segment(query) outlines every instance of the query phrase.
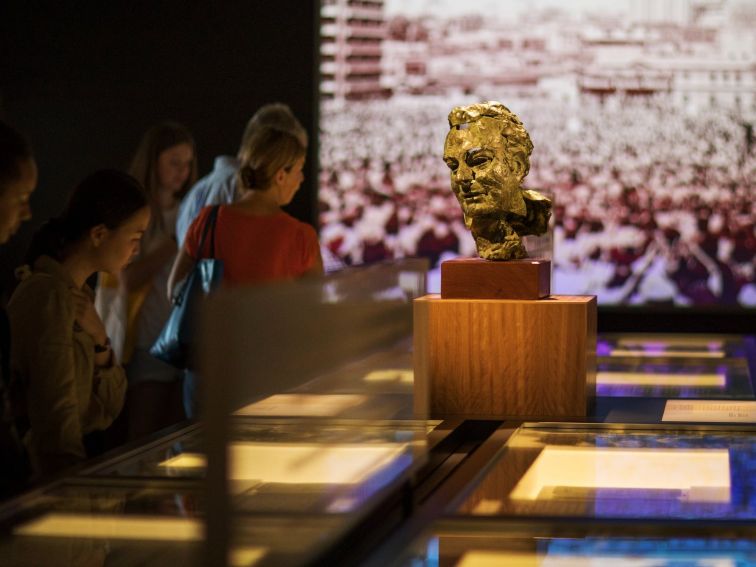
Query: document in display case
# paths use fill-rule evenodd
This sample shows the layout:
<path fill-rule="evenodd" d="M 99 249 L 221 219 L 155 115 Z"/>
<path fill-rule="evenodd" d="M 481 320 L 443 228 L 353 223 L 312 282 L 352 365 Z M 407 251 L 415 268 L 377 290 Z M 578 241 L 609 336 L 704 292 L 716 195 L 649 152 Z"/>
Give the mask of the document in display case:
<path fill-rule="evenodd" d="M 589 519 L 727 520 L 756 521 L 756 493 L 750 490 L 756 458 L 756 438 L 751 431 L 680 431 L 626 430 L 597 427 L 579 428 L 565 424 L 559 427 L 522 427 L 513 434 L 477 486 L 453 513 L 462 516 L 481 517 L 526 516 L 565 516 Z"/>
<path fill-rule="evenodd" d="M 318 423 L 316 428 L 311 422 L 292 419 L 257 420 L 245 417 L 236 417 L 233 421 L 233 438 L 228 445 L 229 475 L 229 490 L 238 500 L 238 510 L 257 513 L 311 513 L 322 514 L 354 512 L 385 486 L 402 478 L 424 463 L 429 423 L 422 421 Z M 195 429 L 174 440 L 146 448 L 140 452 L 110 461 L 82 474 L 88 477 L 123 478 L 150 480 L 205 480 L 207 462 L 201 434 Z"/>

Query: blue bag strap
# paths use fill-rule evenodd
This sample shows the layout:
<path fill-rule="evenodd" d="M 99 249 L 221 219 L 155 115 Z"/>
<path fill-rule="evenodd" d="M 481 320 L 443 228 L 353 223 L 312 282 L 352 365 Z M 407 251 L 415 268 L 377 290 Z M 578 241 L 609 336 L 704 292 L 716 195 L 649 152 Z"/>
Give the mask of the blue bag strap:
<path fill-rule="evenodd" d="M 215 259 L 215 227 L 220 205 L 214 205 L 211 210 L 204 228 L 198 248 L 200 255 L 204 249 L 204 244 L 209 231 L 211 234 L 211 239 L 210 258 Z"/>
<path fill-rule="evenodd" d="M 198 249 L 200 254 L 204 248 L 204 244 L 209 231 L 211 233 L 211 259 L 215 259 L 215 227 L 220 205 L 214 205 L 211 210 L 203 230 Z M 189 286 L 185 282 L 173 299 L 173 304 L 176 305 L 183 303 L 184 298 Z"/>

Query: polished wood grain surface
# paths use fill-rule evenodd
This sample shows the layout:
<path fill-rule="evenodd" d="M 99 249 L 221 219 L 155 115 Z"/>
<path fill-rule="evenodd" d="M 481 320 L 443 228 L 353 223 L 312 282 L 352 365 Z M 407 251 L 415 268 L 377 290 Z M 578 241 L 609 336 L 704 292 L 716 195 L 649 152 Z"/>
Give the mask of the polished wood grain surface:
<path fill-rule="evenodd" d="M 530 259 L 503 261 L 494 261 L 477 258 L 458 258 L 441 263 L 441 297 L 445 299 L 538 299 L 548 297 L 550 293 L 551 261 Z"/>
<path fill-rule="evenodd" d="M 463 416 L 470 418 L 490 418 L 512 416 L 578 417 L 587 415 L 595 394 L 596 356 L 596 300 L 594 296 L 554 296 L 541 300 L 499 300 L 443 299 L 438 295 L 427 295 L 414 301 L 414 321 L 415 411 L 417 415 L 444 418 Z"/>

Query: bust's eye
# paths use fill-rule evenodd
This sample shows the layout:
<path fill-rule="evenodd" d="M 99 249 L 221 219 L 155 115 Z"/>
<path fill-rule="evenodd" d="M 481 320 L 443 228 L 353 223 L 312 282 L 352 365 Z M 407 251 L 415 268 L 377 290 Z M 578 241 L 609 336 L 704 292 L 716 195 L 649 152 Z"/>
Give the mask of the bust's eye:
<path fill-rule="evenodd" d="M 458 164 L 457 160 L 449 158 L 444 160 L 446 164 L 451 171 L 455 171 L 457 169 L 458 165 Z"/>
<path fill-rule="evenodd" d="M 491 161 L 491 158 L 485 155 L 477 155 L 472 157 L 468 160 L 469 166 L 474 167 L 484 165 L 490 161 Z"/>

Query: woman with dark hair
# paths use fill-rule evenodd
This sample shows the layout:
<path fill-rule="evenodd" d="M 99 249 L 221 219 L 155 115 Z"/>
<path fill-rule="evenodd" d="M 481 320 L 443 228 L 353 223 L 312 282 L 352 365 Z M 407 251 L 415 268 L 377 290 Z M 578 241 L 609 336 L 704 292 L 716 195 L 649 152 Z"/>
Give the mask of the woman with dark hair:
<path fill-rule="evenodd" d="M 19 227 L 22 222 L 31 218 L 29 199 L 36 186 L 37 180 L 37 170 L 30 144 L 21 134 L 0 120 L 0 244 L 6 243 Z M 22 488 L 27 472 L 26 460 L 9 407 L 8 390 L 7 386 L 10 379 L 9 367 L 11 338 L 7 315 L 4 309 L 0 307 L 0 499 L 10 495 Z"/>
<path fill-rule="evenodd" d="M 124 418 L 128 423 L 128 438 L 135 439 L 181 420 L 184 416 L 181 402 L 182 372 L 149 355 L 149 351 L 170 314 L 171 304 L 164 295 L 170 269 L 177 252 L 175 229 L 179 202 L 197 178 L 195 144 L 191 133 L 183 126 L 174 122 L 164 122 L 154 126 L 145 133 L 135 153 L 129 171 L 145 188 L 152 213 L 151 221 L 142 243 L 141 253 L 119 274 L 101 276 L 97 292 L 96 307 L 106 325 L 116 353 L 126 369 L 129 386 Z"/>
<path fill-rule="evenodd" d="M 7 306 L 13 340 L 11 352 L 11 389 L 15 414 L 28 422 L 24 440 L 36 475 L 50 474 L 87 457 L 83 437 L 90 432 L 107 428 L 121 411 L 126 387 L 124 372 L 113 353 L 103 323 L 94 308 L 92 291 L 85 281 L 96 272 L 119 273 L 138 252 L 141 238 L 149 225 L 150 211 L 145 193 L 134 177 L 115 170 L 103 170 L 90 175 L 76 187 L 63 214 L 47 222 L 34 235 L 27 257 L 28 265 L 18 270 L 21 281 Z"/>

